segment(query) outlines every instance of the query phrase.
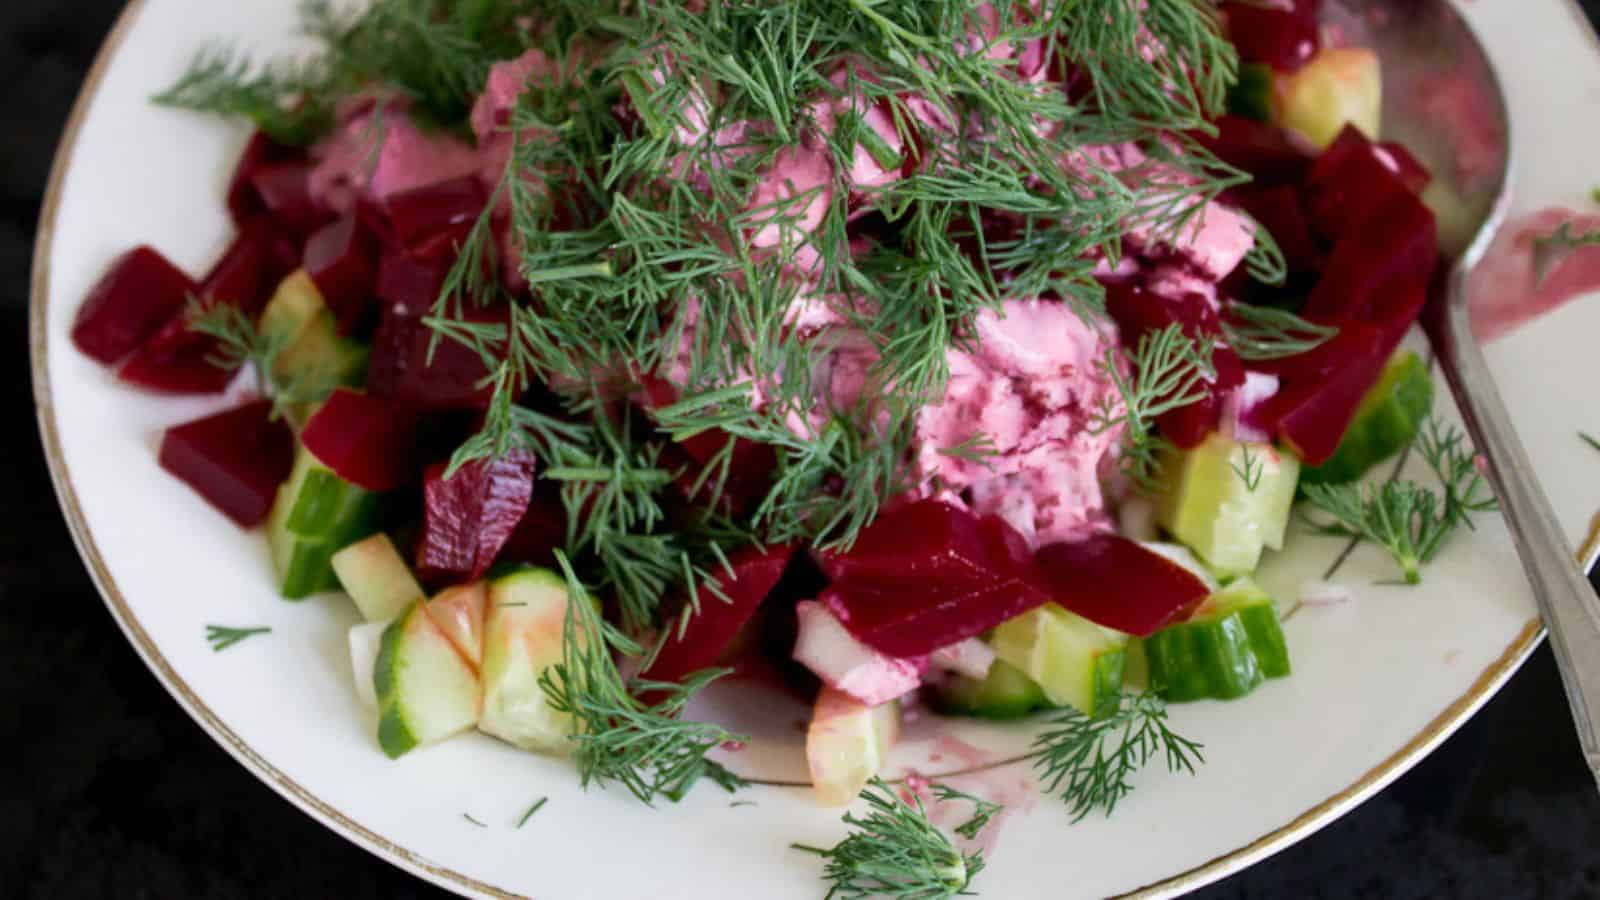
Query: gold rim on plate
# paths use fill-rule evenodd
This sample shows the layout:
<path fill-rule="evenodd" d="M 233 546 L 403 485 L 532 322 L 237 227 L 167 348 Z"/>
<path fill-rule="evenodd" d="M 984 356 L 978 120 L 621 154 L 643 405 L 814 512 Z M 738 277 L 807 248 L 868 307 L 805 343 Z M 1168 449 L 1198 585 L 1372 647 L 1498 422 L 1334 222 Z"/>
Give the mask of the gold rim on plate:
<path fill-rule="evenodd" d="M 31 286 L 29 341 L 36 413 L 50 474 L 73 540 L 105 602 L 130 642 L 170 693 L 209 734 L 249 770 L 298 807 L 368 851 L 447 888 L 512 900 L 527 898 L 435 863 L 358 823 L 279 770 L 235 734 L 175 671 L 129 607 L 93 539 L 62 457 L 49 380 L 47 322 L 51 251 L 63 185 L 82 125 L 112 57 L 131 30 L 146 0 L 130 0 L 103 44 L 78 94 L 57 149 L 37 227 Z M 1182 872 L 1120 895 L 1118 899 L 1172 897 L 1218 880 L 1301 840 L 1394 780 L 1454 731 L 1514 673 L 1544 635 L 1542 625 L 1537 617 L 1527 622 L 1512 641 L 1466 690 L 1406 743 L 1351 784 L 1285 824 L 1236 849 Z M 1580 565 L 1600 552 L 1600 516 L 1598 512 L 1579 556 Z M 1582 28 L 1589 31 L 1587 20 L 1573 0 L 1567 1 Z"/>

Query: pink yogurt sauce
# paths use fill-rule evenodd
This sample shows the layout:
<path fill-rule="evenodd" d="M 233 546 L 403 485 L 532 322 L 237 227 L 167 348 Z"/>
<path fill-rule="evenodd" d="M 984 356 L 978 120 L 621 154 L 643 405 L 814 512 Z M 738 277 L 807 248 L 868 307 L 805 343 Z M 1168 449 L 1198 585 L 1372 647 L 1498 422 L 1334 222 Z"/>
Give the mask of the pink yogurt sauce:
<path fill-rule="evenodd" d="M 1474 333 L 1483 341 L 1493 340 L 1579 296 L 1600 290 L 1600 246 L 1582 246 L 1564 251 L 1538 252 L 1538 241 L 1566 223 L 1575 237 L 1600 229 L 1600 216 L 1555 207 L 1540 210 L 1506 223 L 1468 279 L 1468 293 Z M 1542 254 L 1547 265 L 1541 280 L 1538 266 Z"/>

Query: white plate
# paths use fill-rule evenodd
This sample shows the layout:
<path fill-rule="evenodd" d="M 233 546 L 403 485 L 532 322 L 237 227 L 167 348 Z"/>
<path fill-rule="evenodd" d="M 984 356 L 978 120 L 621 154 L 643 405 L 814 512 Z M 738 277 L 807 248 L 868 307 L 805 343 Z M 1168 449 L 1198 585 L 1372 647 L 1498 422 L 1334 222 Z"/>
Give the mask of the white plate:
<path fill-rule="evenodd" d="M 377 750 L 370 721 L 349 687 L 344 631 L 356 618 L 349 603 L 332 597 L 287 604 L 272 591 L 263 540 L 237 530 L 155 465 L 160 430 L 223 405 L 218 401 L 174 401 L 127 390 L 69 345 L 68 330 L 76 304 L 113 255 L 149 241 L 191 271 L 202 270 L 229 235 L 220 195 L 245 131 L 147 104 L 151 91 L 172 81 L 193 49 L 217 35 L 241 35 L 261 51 L 287 44 L 295 5 L 285 0 L 134 0 L 101 55 L 67 130 L 42 218 L 35 273 L 32 348 L 41 429 L 62 503 L 90 570 L 130 640 L 181 704 L 251 771 L 309 814 L 371 851 L 449 889 L 481 896 L 615 896 L 812 898 L 820 893 L 818 860 L 789 849 L 791 841 L 827 845 L 842 834 L 837 812 L 817 809 L 802 788 L 757 785 L 738 799 L 702 784 L 683 804 L 646 812 L 620 791 L 581 791 L 571 767 L 471 735 L 391 763 Z M 1502 523 L 1492 517 L 1452 542 L 1418 588 L 1374 585 L 1393 574 L 1380 552 L 1357 548 L 1337 574 L 1357 595 L 1342 607 L 1300 609 L 1286 624 L 1296 672 L 1239 702 L 1190 704 L 1172 710 L 1179 730 L 1205 743 L 1206 764 L 1194 778 L 1148 769 L 1115 817 L 1072 824 L 1057 801 L 1025 801 L 1028 767 L 1015 764 L 972 776 L 961 783 L 1015 801 L 976 888 L 989 897 L 1169 896 L 1221 877 L 1308 835 L 1392 780 L 1447 736 L 1509 677 L 1540 637 L 1534 608 Z M 1466 11 L 1498 62 L 1514 105 L 1519 209 L 1583 204 L 1596 177 L 1591 149 L 1600 142 L 1600 56 L 1581 13 L 1564 2 L 1468 3 Z M 1600 504 L 1600 456 L 1575 439 L 1578 429 L 1600 432 L 1590 393 L 1600 374 L 1590 343 L 1600 329 L 1600 302 L 1569 304 L 1498 343 L 1491 352 L 1509 403 L 1574 545 L 1593 557 L 1589 518 Z M 1264 581 L 1289 597 L 1304 578 L 1320 576 L 1345 549 L 1341 541 L 1301 534 L 1265 568 Z M 768 722 L 755 751 L 730 758 L 744 772 L 778 780 L 804 778 L 791 721 L 781 716 Z M 904 745 L 897 760 L 928 772 L 962 766 L 958 745 L 928 739 Z M 273 632 L 216 655 L 202 637 L 205 623 L 271 627 Z M 965 725 L 960 739 L 1001 752 L 1023 746 L 1027 730 Z M 512 825 L 540 795 L 550 803 L 520 831 Z"/>

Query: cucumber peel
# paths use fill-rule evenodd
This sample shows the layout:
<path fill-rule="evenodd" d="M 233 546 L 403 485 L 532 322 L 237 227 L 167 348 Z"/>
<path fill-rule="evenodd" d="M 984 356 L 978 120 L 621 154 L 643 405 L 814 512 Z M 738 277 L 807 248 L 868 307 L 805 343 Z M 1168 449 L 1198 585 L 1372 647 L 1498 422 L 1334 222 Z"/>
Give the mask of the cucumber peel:
<path fill-rule="evenodd" d="M 1355 481 L 1380 462 L 1398 452 L 1412 442 L 1431 411 L 1434 389 L 1427 365 L 1414 351 L 1402 350 L 1391 359 L 1377 382 L 1368 390 L 1333 455 L 1321 465 L 1303 469 L 1302 480 L 1306 483 L 1340 484 Z"/>
<path fill-rule="evenodd" d="M 1269 678 L 1286 677 L 1290 672 L 1288 649 L 1272 599 L 1251 579 L 1239 578 L 1207 600 L 1190 621 L 1173 625 L 1145 639 L 1142 648 L 1148 667 L 1150 689 L 1172 703 L 1205 699 L 1230 699 L 1246 695 Z"/>
<path fill-rule="evenodd" d="M 953 676 L 937 684 L 932 693 L 932 706 L 941 713 L 997 720 L 1006 720 L 1024 717 L 1035 710 L 1048 706 L 1049 702 L 1042 689 L 1021 670 L 1002 660 L 996 659 L 991 665 L 986 677 L 980 680 L 966 676 Z"/>
<path fill-rule="evenodd" d="M 336 589 L 340 586 L 331 561 L 336 552 L 373 532 L 380 495 L 339 478 L 303 447 L 298 448 L 295 463 L 288 480 L 280 487 L 267 522 L 269 548 L 278 575 L 280 592 L 287 599 L 299 599 L 317 592 Z"/>
<path fill-rule="evenodd" d="M 384 630 L 373 674 L 373 683 L 379 709 L 378 740 L 384 754 L 396 758 L 419 746 L 433 743 L 472 727 L 478 720 L 483 694 L 476 674 L 440 629 L 431 621 L 420 602 L 414 604 Z"/>
<path fill-rule="evenodd" d="M 1036 683 L 1053 706 L 1070 705 L 1091 717 L 1114 712 L 1120 700 L 1128 636 L 1105 628 L 1068 611 L 1052 602 L 999 625 L 990 641 L 998 659 L 1010 664 Z"/>

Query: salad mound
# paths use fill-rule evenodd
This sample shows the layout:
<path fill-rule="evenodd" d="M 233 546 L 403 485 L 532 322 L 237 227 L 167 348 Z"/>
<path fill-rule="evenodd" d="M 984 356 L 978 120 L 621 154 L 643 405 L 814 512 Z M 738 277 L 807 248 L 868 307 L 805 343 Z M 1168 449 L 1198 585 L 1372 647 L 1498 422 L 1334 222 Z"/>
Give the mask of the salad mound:
<path fill-rule="evenodd" d="M 774 667 L 815 709 L 805 748 L 819 801 L 849 804 L 888 766 L 904 708 L 1005 720 L 1048 710 L 1035 755 L 1042 785 L 1079 813 L 1115 805 L 1135 767 L 1162 746 L 1170 767 L 1192 769 L 1200 746 L 1170 732 L 1164 703 L 1238 697 L 1291 670 L 1277 603 L 1250 578 L 1264 554 L 1282 548 L 1298 488 L 1353 534 L 1390 509 L 1432 542 L 1391 550 L 1417 564 L 1482 500 L 1451 485 L 1448 503 L 1362 494 L 1352 481 L 1415 438 L 1432 400 L 1426 368 L 1396 348 L 1419 314 L 1438 257 L 1424 165 L 1377 135 L 1379 66 L 1372 52 L 1323 41 L 1314 1 L 1268 6 L 1198 0 L 566 3 L 381 0 L 356 14 L 306 7 L 318 54 L 261 64 L 208 50 L 158 102 L 249 119 L 256 126 L 225 193 L 237 237 L 199 281 L 143 246 L 117 260 L 81 307 L 71 335 L 83 351 L 148 391 L 238 396 L 237 406 L 166 433 L 160 463 L 246 529 L 264 525 L 285 598 L 343 588 L 368 620 L 350 635 L 357 686 L 378 710 L 377 745 L 393 757 L 473 728 L 528 750 L 572 755 L 585 783 L 619 784 L 649 804 L 707 778 L 733 789 L 741 780 L 707 754 L 740 736 L 682 713 L 707 683 Z M 1464 445 L 1433 433 L 1424 451 L 1459 482 Z M 848 851 L 835 849 L 828 871 L 852 878 Z M 893 812 L 878 824 L 929 840 Z M 961 884 L 982 864 L 956 854 Z"/>

